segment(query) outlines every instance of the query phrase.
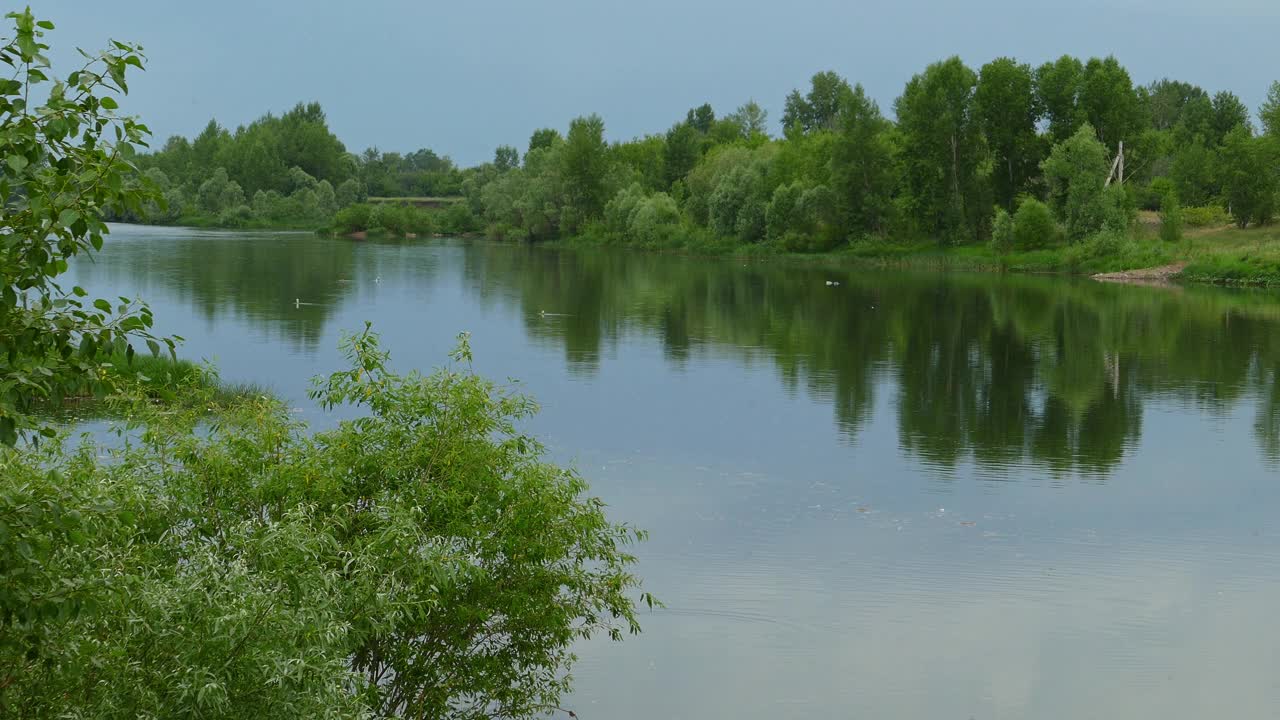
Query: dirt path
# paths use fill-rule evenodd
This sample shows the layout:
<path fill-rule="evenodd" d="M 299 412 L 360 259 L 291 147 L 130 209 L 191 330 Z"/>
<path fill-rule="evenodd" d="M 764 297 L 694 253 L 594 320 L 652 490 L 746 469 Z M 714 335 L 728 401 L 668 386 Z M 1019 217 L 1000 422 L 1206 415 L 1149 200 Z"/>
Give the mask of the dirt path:
<path fill-rule="evenodd" d="M 1160 285 L 1167 284 L 1186 267 L 1187 262 L 1179 262 L 1157 267 L 1109 273 L 1096 274 L 1091 277 L 1097 281 Z"/>

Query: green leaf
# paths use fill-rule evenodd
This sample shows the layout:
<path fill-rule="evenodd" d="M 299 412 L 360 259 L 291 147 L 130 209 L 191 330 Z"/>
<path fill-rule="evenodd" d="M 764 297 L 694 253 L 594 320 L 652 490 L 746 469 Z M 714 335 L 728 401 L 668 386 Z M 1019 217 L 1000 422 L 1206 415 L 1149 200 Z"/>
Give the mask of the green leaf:
<path fill-rule="evenodd" d="M 103 299 L 98 299 L 93 302 L 94 307 L 103 312 L 108 314 L 112 312 L 112 308 L 111 304 L 107 301 Z"/>
<path fill-rule="evenodd" d="M 8 416 L 0 416 L 0 444 L 12 447 L 16 445 L 17 437 L 15 422 L 13 418 Z"/>
<path fill-rule="evenodd" d="M 147 339 L 146 343 L 151 352 L 153 357 L 159 358 L 161 350 L 159 343 L 153 339 Z"/>
<path fill-rule="evenodd" d="M 86 333 L 82 336 L 79 348 L 79 352 L 81 356 L 88 359 L 92 359 L 96 353 L 96 342 L 91 334 Z"/>
<path fill-rule="evenodd" d="M 108 96 L 105 96 L 100 99 L 100 103 L 103 108 L 110 110 L 114 110 L 118 108 L 118 103 L 112 98 Z"/>
<path fill-rule="evenodd" d="M 15 154 L 6 156 L 6 162 L 14 172 L 21 173 L 29 164 L 29 162 L 25 156 Z"/>

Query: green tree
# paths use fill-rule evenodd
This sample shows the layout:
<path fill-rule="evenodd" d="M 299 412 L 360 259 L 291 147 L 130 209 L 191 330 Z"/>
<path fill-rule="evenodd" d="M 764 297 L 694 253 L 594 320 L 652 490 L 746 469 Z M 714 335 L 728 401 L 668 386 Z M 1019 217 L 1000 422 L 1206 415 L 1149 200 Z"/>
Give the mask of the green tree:
<path fill-rule="evenodd" d="M 1078 241 L 1102 228 L 1105 218 L 1103 192 L 1111 164 L 1106 148 L 1098 138 L 1093 128 L 1086 123 L 1069 139 L 1056 145 L 1042 166 L 1049 189 L 1049 198 L 1053 208 L 1065 227 L 1069 241 Z"/>
<path fill-rule="evenodd" d="M 1266 137 L 1254 137 L 1247 127 L 1239 125 L 1226 135 L 1221 151 L 1220 162 L 1220 176 L 1223 194 L 1229 211 L 1237 225 L 1242 228 L 1251 224 L 1265 224 L 1271 220 L 1276 210 L 1277 177 L 1276 172 L 1277 155 L 1274 141 Z"/>
<path fill-rule="evenodd" d="M 1169 130 L 1176 126 L 1181 118 L 1184 107 L 1194 98 L 1207 97 L 1205 91 L 1199 87 L 1185 82 L 1164 78 L 1139 89 L 1138 93 L 1146 109 L 1150 124 L 1157 130 Z"/>
<path fill-rule="evenodd" d="M 1203 138 L 1197 136 L 1196 140 L 1181 145 L 1174 153 L 1170 169 L 1170 177 L 1174 184 L 1178 197 L 1192 206 L 1202 206 L 1208 204 L 1218 192 L 1215 169 L 1216 154 L 1207 147 Z"/>
<path fill-rule="evenodd" d="M 704 104 L 689 110 L 685 122 L 704 135 L 710 132 L 716 120 L 715 112 L 710 104 L 704 103 Z"/>
<path fill-rule="evenodd" d="M 1258 113 L 1263 132 L 1267 135 L 1273 137 L 1280 137 L 1280 80 L 1271 84 L 1268 90 L 1266 98 L 1260 107 Z"/>
<path fill-rule="evenodd" d="M 992 175 L 996 199 L 1007 208 L 1012 209 L 1015 196 L 1024 192 L 1040 161 L 1036 129 L 1039 113 L 1034 93 L 1032 72 L 1029 66 L 1008 58 L 1000 58 L 987 64 L 981 69 L 974 97 L 975 111 L 992 152 L 995 166 Z"/>
<path fill-rule="evenodd" d="M 101 218 L 104 211 L 141 213 L 144 203 L 158 199 L 158 190 L 144 177 L 139 181 L 133 158 L 150 133 L 144 124 L 116 112 L 119 97 L 128 93 L 127 72 L 144 64 L 140 48 L 123 42 L 88 58 L 86 66 L 54 82 L 43 39 L 53 23 L 37 21 L 29 10 L 7 14 L 15 32 L 0 45 L 0 59 L 14 69 L 15 79 L 0 80 L 0 154 L 4 162 L 0 185 L 4 208 L 0 224 L 0 340 L 0 443 L 13 446 L 20 435 L 38 426 L 30 414 L 35 403 L 87 388 L 104 391 L 110 385 L 106 366 L 113 349 L 132 357 L 131 338 L 144 338 L 155 354 L 161 347 L 148 333 L 153 318 L 148 307 L 122 298 L 118 304 L 101 299 L 89 303 L 81 287 L 66 288 L 57 281 L 73 258 L 100 250 L 109 229 Z"/>
<path fill-rule="evenodd" d="M 605 178 L 608 171 L 608 147 L 604 139 L 604 124 L 599 115 L 586 116 L 572 120 L 561 155 L 562 171 L 568 204 L 575 214 L 575 222 L 567 229 L 571 232 L 576 231 L 580 223 L 600 217 L 609 195 L 605 186 Z"/>
<path fill-rule="evenodd" d="M 957 57 L 931 65 L 909 82 L 895 107 L 902 139 L 902 156 L 909 203 L 928 231 L 935 234 L 941 243 L 975 239 L 989 207 L 984 202 L 985 179 L 979 171 L 987 154 L 973 102 L 978 76 Z"/>
<path fill-rule="evenodd" d="M 1078 59 L 1064 54 L 1058 60 L 1044 64 L 1036 69 L 1034 79 L 1037 104 L 1047 118 L 1049 135 L 1055 143 L 1063 141 L 1075 133 L 1080 121 L 1078 104 L 1084 67 Z"/>
<path fill-rule="evenodd" d="M 1053 245 L 1057 241 L 1059 233 L 1050 208 L 1038 199 L 1028 197 L 1021 201 L 1013 218 L 1013 234 L 1014 246 L 1020 250 L 1029 250 Z"/>
<path fill-rule="evenodd" d="M 1229 132 L 1239 126 L 1244 126 L 1252 131 L 1249 110 L 1235 94 L 1228 91 L 1220 91 L 1214 95 L 1212 103 L 1213 107 L 1213 123 L 1214 141 L 1218 144 L 1222 143 Z"/>
<path fill-rule="evenodd" d="M 892 195 L 897 181 L 896 160 L 891 140 L 892 124 L 882 116 L 876 103 L 867 97 L 861 85 L 857 84 L 846 100 L 846 106 L 841 112 L 840 126 L 830 154 L 831 184 L 844 235 L 884 232 L 892 210 Z"/>
<path fill-rule="evenodd" d="M 1015 225 L 1012 217 L 1003 207 L 997 207 L 992 225 L 991 247 L 998 253 L 1008 253 L 1013 249 L 1015 242 Z"/>
<path fill-rule="evenodd" d="M 560 133 L 556 130 L 552 128 L 542 128 L 534 131 L 531 135 L 528 145 L 527 152 L 531 152 L 538 149 L 550 148 L 562 140 Z"/>
<path fill-rule="evenodd" d="M 742 130 L 744 139 L 749 139 L 755 136 L 768 136 L 767 121 L 768 113 L 757 102 L 752 99 L 743 104 L 726 117 L 737 123 Z"/>
<path fill-rule="evenodd" d="M 1115 150 L 1119 141 L 1131 141 L 1142 129 L 1142 116 L 1141 105 L 1128 73 L 1112 55 L 1104 59 L 1092 58 L 1084 67 L 1079 86 L 1079 113 L 1082 120 L 1091 124 L 1104 144 Z"/>
<path fill-rule="evenodd" d="M 810 133 L 821 130 L 834 130 L 837 125 L 840 112 L 852 91 L 847 81 L 833 71 L 817 72 L 811 79 L 809 92 L 803 98 L 798 91 L 793 91 L 787 96 L 782 120 L 784 129 L 790 132 Z"/>
<path fill-rule="evenodd" d="M 514 146 L 506 145 L 500 145 L 495 150 L 494 164 L 499 172 L 504 172 L 519 166 L 520 162 L 520 153 Z"/>
<path fill-rule="evenodd" d="M 663 160 L 663 170 L 667 188 L 669 188 L 682 179 L 694 168 L 701 156 L 702 141 L 696 129 L 689 123 L 683 122 L 675 125 L 666 133 Z"/>

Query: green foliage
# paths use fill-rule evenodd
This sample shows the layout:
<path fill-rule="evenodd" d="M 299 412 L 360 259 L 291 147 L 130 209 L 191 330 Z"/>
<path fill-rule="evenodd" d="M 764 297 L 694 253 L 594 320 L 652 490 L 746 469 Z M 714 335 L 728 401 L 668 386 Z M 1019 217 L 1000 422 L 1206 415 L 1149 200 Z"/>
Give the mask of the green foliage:
<path fill-rule="evenodd" d="M 981 171 L 987 147 L 972 103 L 978 76 L 957 57 L 931 65 L 909 82 L 896 104 L 899 129 L 902 136 L 902 157 L 910 207 L 926 229 L 941 241 L 959 242 L 973 239 L 978 235 L 982 221 L 990 213 L 985 194 L 986 179 Z"/>
<path fill-rule="evenodd" d="M 1238 127 L 1244 127 L 1252 132 L 1252 127 L 1249 110 L 1235 94 L 1228 91 L 1220 91 L 1213 96 L 1212 104 L 1214 113 L 1213 122 L 1214 139 L 1218 143 L 1223 142 L 1227 134 Z"/>
<path fill-rule="evenodd" d="M 610 195 L 605 185 L 605 177 L 609 169 L 608 148 L 604 140 L 604 122 L 598 115 L 578 118 L 572 121 L 561 155 L 562 175 L 567 202 L 565 206 L 573 220 L 565 224 L 568 231 L 573 232 L 585 222 L 599 218 Z"/>
<path fill-rule="evenodd" d="M 847 98 L 847 103 L 841 114 L 840 125 L 829 156 L 830 184 L 835 193 L 837 208 L 846 237 L 885 232 L 893 210 L 892 194 L 898 182 L 897 160 L 891 138 L 892 124 L 882 116 L 877 105 L 867 97 L 861 85 L 857 85 Z"/>
<path fill-rule="evenodd" d="M 1276 167 L 1278 157 L 1276 140 L 1268 137 L 1254 137 L 1248 127 L 1239 125 L 1226 135 L 1221 152 L 1220 174 L 1223 194 L 1233 219 L 1239 227 L 1244 228 L 1251 223 L 1264 224 L 1271 220 L 1276 211 L 1277 179 Z"/>
<path fill-rule="evenodd" d="M 1013 218 L 1003 207 L 997 207 L 992 225 L 992 232 L 991 243 L 993 250 L 1002 254 L 1010 252 L 1016 245 L 1015 223 Z"/>
<path fill-rule="evenodd" d="M 1139 89 L 1139 94 L 1151 124 L 1157 130 L 1168 130 L 1178 125 L 1185 107 L 1193 99 L 1207 97 L 1205 91 L 1199 87 L 1185 82 L 1164 78 Z"/>
<path fill-rule="evenodd" d="M 146 203 L 163 204 L 162 194 L 148 175 L 139 177 L 133 159 L 150 132 L 138 120 L 117 114 L 118 98 L 128 93 L 127 73 L 144 65 L 140 47 L 118 42 L 97 55 L 86 54 L 88 63 L 62 80 L 52 80 L 44 34 L 53 26 L 26 11 L 7 14 L 15 33 L 0 46 L 0 60 L 13 68 L 15 79 L 0 81 L 0 154 L 4 159 L 0 193 L 4 206 L 0 223 L 0 359 L 0 444 L 13 446 L 21 435 L 38 427 L 29 412 L 38 401 L 57 401 L 68 389 L 89 382 L 99 394 L 110 389 L 107 358 L 114 351 L 133 357 L 132 339 L 144 339 L 158 353 L 160 344 L 149 332 L 153 319 L 149 307 L 125 298 L 89 300 L 81 287 L 65 288 L 57 279 L 66 272 L 72 259 L 99 251 L 109 230 L 101 217 L 104 212 L 140 212 Z M 164 339 L 171 351 L 175 341 Z M 29 103 L 32 96 L 46 99 Z"/>
<path fill-rule="evenodd" d="M 638 184 L 634 184 L 618 193 L 605 207 L 604 218 L 607 229 L 617 237 L 642 247 L 659 248 L 672 246 L 679 234 L 681 221 L 679 209 L 673 199 L 665 193 L 660 192 L 649 194 Z"/>
<path fill-rule="evenodd" d="M 1034 80 L 1036 100 L 1048 123 L 1049 136 L 1053 142 L 1062 142 L 1074 134 L 1079 124 L 1078 103 L 1084 67 L 1078 59 L 1064 54 L 1056 61 L 1042 65 L 1035 72 Z"/>
<path fill-rule="evenodd" d="M 708 227 L 719 235 L 733 237 L 743 243 L 754 243 L 764 239 L 766 209 L 768 201 L 766 178 L 768 170 L 768 161 L 745 151 L 740 155 L 724 155 L 738 159 L 734 164 L 726 164 L 725 170 L 716 177 L 710 193 L 706 200 Z"/>
<path fill-rule="evenodd" d="M 685 178 L 697 164 L 702 155 L 702 139 L 695 128 L 686 121 L 675 125 L 666 133 L 663 160 L 663 174 L 668 188 Z"/>
<path fill-rule="evenodd" d="M 527 149 L 526 154 L 541 149 L 548 149 L 564 140 L 557 130 L 550 128 L 542 128 L 534 131 L 531 135 Z"/>
<path fill-rule="evenodd" d="M 1182 145 L 1173 154 L 1170 173 L 1179 197 L 1189 204 L 1196 205 L 1205 205 L 1220 191 L 1215 165 L 1216 161 L 1215 152 L 1206 145 L 1202 138 L 1198 136 L 1195 140 Z"/>
<path fill-rule="evenodd" d="M 1049 189 L 1049 197 L 1055 212 L 1065 226 L 1068 239 L 1075 242 L 1101 229 L 1104 223 L 1103 189 L 1111 163 L 1105 146 L 1098 139 L 1092 127 L 1086 123 L 1072 137 L 1055 146 L 1042 166 Z"/>
<path fill-rule="evenodd" d="M 1181 241 L 1184 223 L 1183 211 L 1175 192 L 1171 190 L 1164 194 L 1161 205 L 1160 216 L 1161 221 L 1159 234 L 1162 241 L 1171 243 Z"/>
<path fill-rule="evenodd" d="M 1027 250 L 1045 247 L 1056 244 L 1058 236 L 1058 228 L 1050 208 L 1044 203 L 1034 198 L 1024 198 L 1020 203 L 1013 217 L 1013 239 L 1014 247 L 1019 250 Z"/>
<path fill-rule="evenodd" d="M 975 111 L 992 152 L 993 169 L 992 176 L 996 200 L 1007 208 L 1013 208 L 1014 198 L 1028 189 L 1029 181 L 1038 168 L 1040 143 L 1036 134 L 1036 124 L 1039 112 L 1034 94 L 1032 68 L 1009 58 L 999 58 L 982 67 L 974 96 Z"/>
<path fill-rule="evenodd" d="M 1090 125 L 1097 133 L 1099 139 L 1109 148 L 1114 150 L 1119 142 L 1131 140 L 1138 133 L 1143 121 L 1141 104 L 1128 73 L 1112 55 L 1104 59 L 1092 58 L 1086 64 L 1080 79 L 1078 95 L 1078 111 L 1080 120 Z"/>
<path fill-rule="evenodd" d="M 352 368 L 315 383 L 312 396 L 326 407 L 354 405 L 362 416 L 312 436 L 280 403 L 265 397 L 245 398 L 209 419 L 204 406 L 155 409 L 145 399 L 129 406 L 139 441 L 107 447 L 0 453 L 0 711 L 15 717 L 523 718 L 544 715 L 569 691 L 572 644 L 588 636 L 637 632 L 636 599 L 644 601 L 626 548 L 643 534 L 609 520 L 578 474 L 547 463 L 541 444 L 515 430 L 536 406 L 473 374 L 464 337 L 452 365 L 427 377 L 395 375 L 368 329 L 343 344 Z"/>
<path fill-rule="evenodd" d="M 846 80 L 833 71 L 817 72 L 811 79 L 809 92 L 802 97 L 797 89 L 787 96 L 782 121 L 783 126 L 788 135 L 834 130 L 838 125 L 841 112 L 847 104 L 853 91 Z"/>
<path fill-rule="evenodd" d="M 727 119 L 734 123 L 739 129 L 743 140 L 767 139 L 768 131 L 767 123 L 768 113 L 753 99 L 743 104 L 727 116 Z"/>
<path fill-rule="evenodd" d="M 1263 132 L 1268 136 L 1275 138 L 1280 138 L 1280 81 L 1275 81 L 1270 86 L 1265 99 L 1258 112 Z"/>
<path fill-rule="evenodd" d="M 520 162 L 520 153 L 514 146 L 506 145 L 502 145 L 495 149 L 494 167 L 500 172 L 504 172 L 518 166 Z"/>
<path fill-rule="evenodd" d="M 1207 206 L 1182 207 L 1183 220 L 1188 227 L 1220 227 L 1232 221 L 1231 215 L 1222 207 L 1218 205 L 1210 205 Z"/>

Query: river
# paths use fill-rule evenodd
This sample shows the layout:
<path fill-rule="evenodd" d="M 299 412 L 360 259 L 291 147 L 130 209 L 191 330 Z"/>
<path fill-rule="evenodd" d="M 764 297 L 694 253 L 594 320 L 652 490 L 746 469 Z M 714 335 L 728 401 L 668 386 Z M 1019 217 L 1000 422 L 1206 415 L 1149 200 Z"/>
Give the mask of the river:
<path fill-rule="evenodd" d="M 574 252 L 458 240 L 358 242 L 293 233 L 225 232 L 115 226 L 97 262 L 75 264 L 70 275 L 93 293 L 143 297 L 154 307 L 158 330 L 186 336 L 181 355 L 215 362 L 225 380 L 266 384 L 318 425 L 334 422 L 305 399 L 309 377 L 341 368 L 338 337 L 372 320 L 399 369 L 429 369 L 444 362 L 458 332 L 470 332 L 478 371 L 498 379 L 513 378 L 543 406 L 529 426 L 559 462 L 577 465 L 617 519 L 648 529 L 637 572 L 667 609 L 643 612 L 641 637 L 583 643 L 568 707 L 587 720 L 682 718 L 1138 718 L 1271 717 L 1280 705 L 1280 652 L 1266 629 L 1280 601 L 1280 294 L 1199 287 L 1144 288 L 1060 278 L 856 270 L 613 252 Z"/>

